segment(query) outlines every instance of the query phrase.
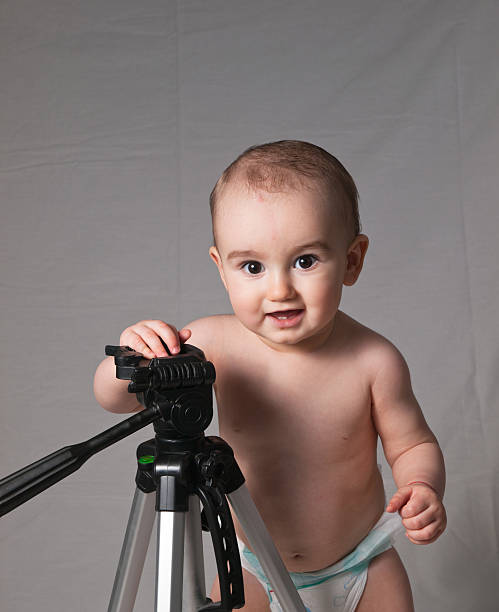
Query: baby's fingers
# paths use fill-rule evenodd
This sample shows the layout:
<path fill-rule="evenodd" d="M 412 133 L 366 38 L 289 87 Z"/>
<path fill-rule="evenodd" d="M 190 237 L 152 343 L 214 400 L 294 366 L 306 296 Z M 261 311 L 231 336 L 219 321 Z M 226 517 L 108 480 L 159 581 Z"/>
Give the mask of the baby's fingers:
<path fill-rule="evenodd" d="M 173 354 L 180 351 L 178 333 L 175 327 L 168 324 L 162 321 L 153 320 L 149 321 L 142 321 L 124 330 L 120 338 L 120 344 L 125 344 L 144 355 L 147 359 L 151 359 L 155 357 L 166 357 L 168 353 L 164 345 L 166 345 Z"/>
<path fill-rule="evenodd" d="M 429 502 L 424 498 L 416 495 L 412 495 L 410 499 L 406 505 L 401 509 L 400 514 L 402 518 L 410 518 L 415 517 L 420 515 L 427 510 L 430 506 Z"/>
<path fill-rule="evenodd" d="M 422 529 L 416 530 L 407 530 L 406 535 L 411 542 L 418 545 L 424 545 L 429 544 L 435 541 L 441 534 L 443 532 L 444 528 L 440 521 L 434 521 Z"/>
<path fill-rule="evenodd" d="M 403 518 L 402 523 L 407 530 L 416 531 L 423 529 L 430 524 L 436 520 L 435 514 L 432 508 L 427 508 L 426 510 L 414 516 L 408 518 L 404 518 L 403 512 L 402 515 Z"/>
<path fill-rule="evenodd" d="M 175 326 L 168 324 L 163 321 L 151 321 L 147 323 L 151 329 L 158 335 L 159 345 L 155 343 L 155 347 L 151 346 L 153 348 L 157 347 L 156 356 L 159 357 L 164 357 L 168 355 L 167 351 L 163 345 L 163 343 L 167 346 L 170 353 L 175 354 L 180 352 L 180 344 L 184 341 L 181 337 Z M 183 336 L 187 330 L 188 332 L 187 338 L 190 336 L 190 330 L 181 329 Z"/>
<path fill-rule="evenodd" d="M 160 321 L 158 322 L 157 331 L 172 354 L 176 354 L 180 352 L 180 345 L 186 342 L 190 337 L 192 333 L 190 329 L 186 328 L 183 328 L 179 331 L 173 326 Z M 162 354 L 156 354 L 159 356 L 166 356 L 167 354 L 165 350 Z"/>
<path fill-rule="evenodd" d="M 158 336 L 152 330 L 145 326 L 140 324 L 138 324 L 130 328 L 127 328 L 122 334 L 120 338 L 120 344 L 129 346 L 134 350 L 142 354 L 147 359 L 151 359 L 157 356 L 164 356 L 167 354 Z"/>
<path fill-rule="evenodd" d="M 445 531 L 447 520 L 445 509 L 441 502 L 436 507 L 432 507 L 418 516 L 409 518 L 403 519 L 403 524 L 407 529 L 406 534 L 410 541 L 416 544 L 428 544 L 433 542 Z"/>

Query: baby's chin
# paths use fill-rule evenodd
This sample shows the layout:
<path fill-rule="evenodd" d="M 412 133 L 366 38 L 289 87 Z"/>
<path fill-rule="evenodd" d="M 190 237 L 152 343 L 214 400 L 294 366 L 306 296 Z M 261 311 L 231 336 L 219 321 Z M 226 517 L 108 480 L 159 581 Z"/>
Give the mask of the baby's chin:
<path fill-rule="evenodd" d="M 311 332 L 308 334 L 299 335 L 296 337 L 284 337 L 281 339 L 276 340 L 265 335 L 253 331 L 263 343 L 278 352 L 296 353 L 301 352 L 311 352 L 318 349 L 324 344 L 328 337 L 329 333 L 327 335 L 323 333 Z"/>

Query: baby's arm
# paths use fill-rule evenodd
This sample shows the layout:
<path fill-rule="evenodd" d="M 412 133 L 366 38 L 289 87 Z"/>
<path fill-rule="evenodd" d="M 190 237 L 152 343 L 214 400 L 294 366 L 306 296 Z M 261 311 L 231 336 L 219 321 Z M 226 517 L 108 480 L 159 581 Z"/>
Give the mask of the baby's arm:
<path fill-rule="evenodd" d="M 380 349 L 376 359 L 378 365 L 372 388 L 373 418 L 382 442 L 385 455 L 391 467 L 398 490 L 387 505 L 387 512 L 400 512 L 409 539 L 415 544 L 428 544 L 437 539 L 446 527 L 446 515 L 442 500 L 445 488 L 445 470 L 443 456 L 437 441 L 427 424 L 412 390 L 409 371 L 404 359 L 394 346 L 387 342 Z"/>
<path fill-rule="evenodd" d="M 191 335 L 190 329 L 184 328 L 179 331 L 174 327 L 162 321 L 154 320 L 146 320 L 137 323 L 125 329 L 120 337 L 120 345 L 125 345 L 143 354 L 146 359 L 151 359 L 155 357 L 166 357 L 167 353 L 160 339 L 165 342 L 172 354 L 178 353 L 180 349 L 180 343 L 184 343 Z M 117 413 L 125 413 L 139 411 L 142 407 L 138 402 L 135 394 L 128 393 L 128 381 L 115 378 L 115 366 L 113 357 L 107 357 L 97 368 L 94 379 L 94 391 L 96 399 L 106 410 Z"/>

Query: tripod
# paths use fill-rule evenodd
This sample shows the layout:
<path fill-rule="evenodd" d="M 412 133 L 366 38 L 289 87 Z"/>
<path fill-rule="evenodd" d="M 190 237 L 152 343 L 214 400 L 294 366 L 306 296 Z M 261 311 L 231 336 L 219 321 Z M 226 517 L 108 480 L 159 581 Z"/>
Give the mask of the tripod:
<path fill-rule="evenodd" d="M 111 597 L 108 612 L 132 612 L 155 518 L 157 514 L 157 552 L 155 612 L 228 612 L 244 605 L 243 578 L 237 542 L 228 499 L 283 609 L 287 612 L 305 612 L 305 608 L 249 494 L 231 448 L 219 437 L 205 437 L 204 432 L 212 420 L 212 384 L 215 379 L 215 370 L 196 346 L 184 345 L 180 356 L 152 359 L 146 367 L 141 367 L 143 356 L 126 347 L 106 346 L 106 354 L 114 356 L 117 378 L 131 380 L 128 392 L 135 393 L 146 409 L 85 442 L 61 449 L 5 478 L 0 481 L 0 517 L 79 468 L 90 456 L 150 423 L 154 424 L 155 438 L 139 445 L 137 452 L 136 488 Z M 201 530 L 201 526 L 211 532 L 220 584 L 221 601 L 216 603 L 206 598 Z M 203 506 L 203 520 L 200 511 L 199 499 Z"/>
<path fill-rule="evenodd" d="M 168 440 L 157 434 L 156 439 L 141 444 L 137 449 L 138 465 L 136 480 L 137 486 L 131 510 L 108 612 L 132 612 L 154 520 L 154 500 L 158 519 L 156 581 L 156 612 L 204 612 L 227 611 L 244 605 L 241 564 L 233 523 L 226 499 L 227 496 L 284 610 L 301 612 L 305 609 L 244 484 L 244 480 L 230 448 L 221 438 L 215 437 Z M 217 604 L 206 598 L 205 589 L 200 507 L 197 497 L 201 500 L 204 508 L 205 526 L 211 533 L 217 564 L 221 595 L 221 601 Z"/>

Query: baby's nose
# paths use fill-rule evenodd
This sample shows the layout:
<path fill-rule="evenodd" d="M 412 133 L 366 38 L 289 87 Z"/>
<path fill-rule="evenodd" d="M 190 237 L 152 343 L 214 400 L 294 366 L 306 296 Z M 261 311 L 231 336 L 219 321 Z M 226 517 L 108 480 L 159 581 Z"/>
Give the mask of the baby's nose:
<path fill-rule="evenodd" d="M 277 274 L 270 275 L 267 293 L 268 297 L 271 301 L 280 301 L 293 298 L 296 294 L 296 292 L 291 279 L 289 275 L 285 273 L 275 273 Z"/>

